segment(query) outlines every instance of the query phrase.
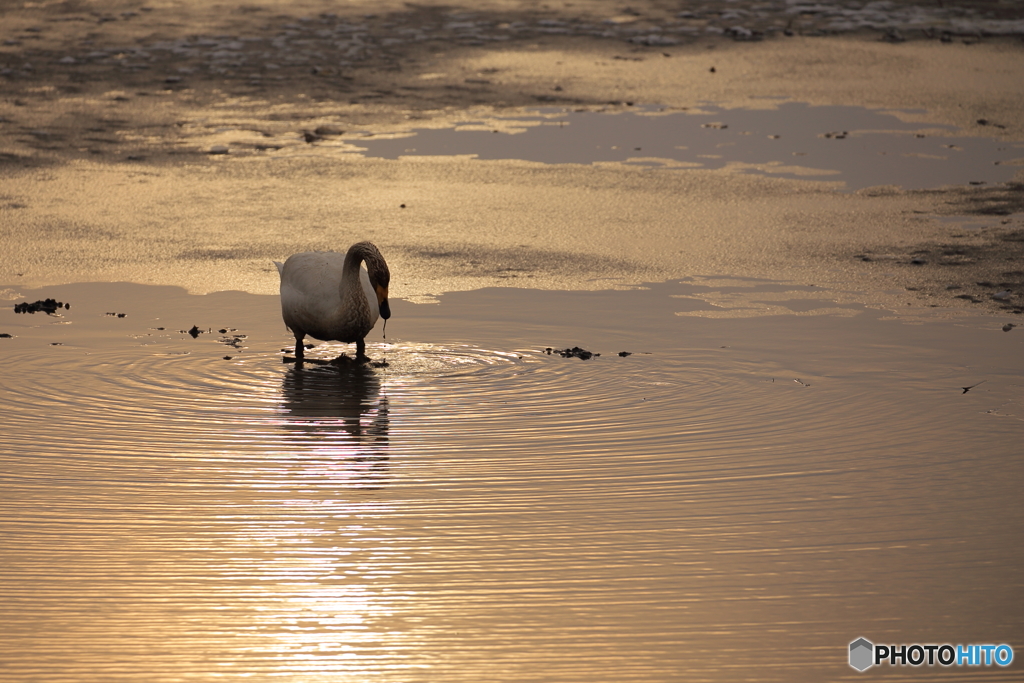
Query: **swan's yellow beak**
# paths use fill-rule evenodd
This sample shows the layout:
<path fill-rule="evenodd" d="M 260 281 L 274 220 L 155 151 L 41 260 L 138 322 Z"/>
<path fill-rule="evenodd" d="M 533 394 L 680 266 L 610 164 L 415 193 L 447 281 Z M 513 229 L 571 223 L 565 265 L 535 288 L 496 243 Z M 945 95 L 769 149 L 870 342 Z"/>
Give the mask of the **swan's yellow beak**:
<path fill-rule="evenodd" d="M 388 288 L 378 285 L 375 288 L 378 301 L 379 311 L 381 317 L 386 320 L 392 316 L 388 302 Z"/>

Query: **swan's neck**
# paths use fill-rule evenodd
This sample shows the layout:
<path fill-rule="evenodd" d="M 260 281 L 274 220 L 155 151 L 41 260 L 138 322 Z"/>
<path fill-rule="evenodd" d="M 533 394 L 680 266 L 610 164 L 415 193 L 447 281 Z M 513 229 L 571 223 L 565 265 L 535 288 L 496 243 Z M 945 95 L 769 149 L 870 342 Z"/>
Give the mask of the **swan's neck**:
<path fill-rule="evenodd" d="M 360 279 L 361 264 L 363 260 L 363 255 L 351 249 L 346 255 L 343 267 L 340 286 L 343 300 L 346 295 L 362 294 Z"/>
<path fill-rule="evenodd" d="M 374 308 L 375 300 L 364 287 L 361 264 L 364 260 L 363 254 L 357 249 L 350 249 L 346 256 L 343 267 L 339 293 L 342 306 L 354 320 L 359 320 L 372 326 L 375 321 Z"/>

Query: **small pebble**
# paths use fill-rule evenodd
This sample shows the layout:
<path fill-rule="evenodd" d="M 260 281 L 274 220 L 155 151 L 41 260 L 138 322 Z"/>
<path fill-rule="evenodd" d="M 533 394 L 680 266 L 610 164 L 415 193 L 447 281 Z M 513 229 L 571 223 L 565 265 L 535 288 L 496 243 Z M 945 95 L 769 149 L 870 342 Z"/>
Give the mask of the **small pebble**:
<path fill-rule="evenodd" d="M 1008 332 L 1013 329 L 1016 325 L 1013 323 L 1007 323 L 1003 326 L 1002 327 L 1002 331 L 1007 332 Z"/>

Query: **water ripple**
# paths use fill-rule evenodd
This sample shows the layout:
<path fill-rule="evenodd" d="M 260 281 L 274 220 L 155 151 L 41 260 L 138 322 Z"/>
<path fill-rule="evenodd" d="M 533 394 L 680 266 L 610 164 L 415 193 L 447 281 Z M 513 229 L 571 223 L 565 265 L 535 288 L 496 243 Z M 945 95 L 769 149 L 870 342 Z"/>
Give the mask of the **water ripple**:
<path fill-rule="evenodd" d="M 228 352 L 213 339 L 127 337 L 123 327 L 93 339 L 72 327 L 65 346 L 49 347 L 52 331 L 21 330 L 6 348 L 0 395 L 5 421 L 0 453 L 1 619 L 5 626 L 4 675 L 18 681 L 203 681 L 218 677 L 351 681 L 614 681 L 721 680 L 756 670 L 761 681 L 827 679 L 853 636 L 849 613 L 878 613 L 873 630 L 936 623 L 952 642 L 974 625 L 989 623 L 1019 562 L 1008 555 L 1021 469 L 1005 457 L 1016 422 L 975 411 L 1001 383 L 995 377 L 965 397 L 956 390 L 962 357 L 934 353 L 906 368 L 896 356 L 919 357 L 912 346 L 847 344 L 839 353 L 809 339 L 818 321 L 751 321 L 686 321 L 687 343 L 652 343 L 655 352 L 566 359 L 520 341 L 372 343 L 368 352 L 385 367 L 281 363 L 282 332 L 250 329 L 246 348 Z M 810 644 L 798 670 L 781 661 L 760 670 L 760 653 L 783 651 L 795 636 Z M 936 586 L 962 585 L 969 607 L 953 610 L 924 598 Z M 812 352 L 774 355 L 763 349 L 798 336 Z M 850 337 L 866 326 L 844 319 L 822 326 L 826 340 L 842 325 Z M 326 343 L 309 352 L 320 360 L 337 357 L 346 347 Z M 708 340 L 725 334 L 759 343 L 733 349 Z M 1002 528 L 975 523 L 995 508 L 1009 521 Z"/>

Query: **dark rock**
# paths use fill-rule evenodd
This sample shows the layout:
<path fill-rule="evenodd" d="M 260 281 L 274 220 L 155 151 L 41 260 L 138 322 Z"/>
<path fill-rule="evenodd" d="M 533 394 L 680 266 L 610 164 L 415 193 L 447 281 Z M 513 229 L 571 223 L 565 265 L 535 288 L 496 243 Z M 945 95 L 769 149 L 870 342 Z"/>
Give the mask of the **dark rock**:
<path fill-rule="evenodd" d="M 631 352 L 623 351 L 622 351 L 617 354 L 621 357 L 627 357 L 633 354 Z"/>

